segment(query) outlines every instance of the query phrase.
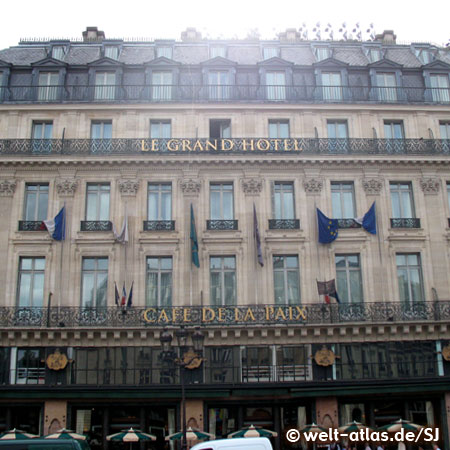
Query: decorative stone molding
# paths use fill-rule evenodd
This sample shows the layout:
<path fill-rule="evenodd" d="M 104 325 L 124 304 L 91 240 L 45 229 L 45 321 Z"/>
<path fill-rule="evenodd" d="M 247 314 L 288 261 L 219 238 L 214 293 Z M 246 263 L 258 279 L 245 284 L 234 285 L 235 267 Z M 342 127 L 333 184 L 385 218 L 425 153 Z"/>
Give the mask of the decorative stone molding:
<path fill-rule="evenodd" d="M 17 184 L 16 180 L 0 180 L 0 196 L 13 196 L 14 193 L 16 188 Z"/>
<path fill-rule="evenodd" d="M 425 195 L 437 195 L 439 192 L 440 186 L 440 182 L 438 178 L 422 178 L 420 181 L 420 185 Z"/>
<path fill-rule="evenodd" d="M 135 179 L 122 179 L 118 181 L 118 185 L 120 193 L 124 196 L 132 196 L 136 195 L 139 188 L 140 183 L 139 180 Z"/>
<path fill-rule="evenodd" d="M 78 186 L 78 182 L 76 179 L 72 178 L 67 178 L 63 179 L 57 179 L 56 182 L 56 187 L 57 191 L 60 196 L 73 196 L 75 193 Z"/>
<path fill-rule="evenodd" d="M 241 184 L 243 191 L 246 195 L 257 195 L 261 192 L 263 183 L 261 179 L 257 178 L 244 178 L 246 179 L 241 179 Z"/>
<path fill-rule="evenodd" d="M 381 178 L 365 178 L 363 179 L 362 180 L 362 184 L 363 188 L 367 195 L 379 195 L 383 186 L 383 182 Z"/>
<path fill-rule="evenodd" d="M 197 180 L 191 179 L 185 179 L 180 181 L 180 186 L 182 190 L 185 195 L 198 195 L 200 191 L 201 187 L 201 182 Z"/>
<path fill-rule="evenodd" d="M 312 178 L 304 181 L 303 184 L 305 190 L 307 194 L 313 194 L 320 193 L 323 187 L 323 180 L 316 178 Z"/>

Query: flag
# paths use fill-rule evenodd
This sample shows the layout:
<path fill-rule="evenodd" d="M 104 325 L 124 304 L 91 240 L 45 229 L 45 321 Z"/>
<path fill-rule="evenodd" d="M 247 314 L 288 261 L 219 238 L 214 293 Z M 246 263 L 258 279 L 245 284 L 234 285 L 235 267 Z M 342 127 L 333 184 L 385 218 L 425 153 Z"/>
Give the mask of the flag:
<path fill-rule="evenodd" d="M 255 241 L 256 246 L 256 250 L 258 263 L 262 266 L 264 266 L 264 264 L 261 247 L 261 242 L 258 224 L 256 212 L 255 204 L 253 204 L 254 228 L 253 233 Z"/>
<path fill-rule="evenodd" d="M 132 305 L 133 288 L 133 286 L 134 282 L 133 280 L 128 297 L 127 306 L 127 308 L 130 308 Z"/>
<path fill-rule="evenodd" d="M 116 241 L 122 244 L 126 244 L 127 243 L 129 239 L 128 230 L 128 217 L 126 212 L 124 220 L 120 234 L 117 233 L 114 223 L 113 226 L 113 233 Z"/>
<path fill-rule="evenodd" d="M 361 225 L 367 231 L 372 234 L 376 234 L 376 218 L 375 207 L 375 203 L 374 201 L 372 205 L 369 209 L 365 215 L 361 218 L 356 218 L 355 221 Z"/>
<path fill-rule="evenodd" d="M 328 297 L 332 297 L 335 298 L 337 303 L 341 303 L 339 298 L 338 295 L 335 284 L 335 279 L 331 279 L 333 280 L 325 281 L 317 281 L 318 294 L 320 295 L 324 295 L 325 297 L 325 302 L 329 304 L 330 302 L 330 298 Z"/>
<path fill-rule="evenodd" d="M 64 205 L 63 207 L 56 216 L 52 219 L 43 221 L 43 222 L 51 237 L 55 240 L 60 241 L 65 240 L 66 216 L 65 218 L 66 210 Z"/>
<path fill-rule="evenodd" d="M 338 219 L 331 219 L 327 217 L 317 208 L 318 227 L 319 237 L 319 242 L 325 244 L 330 243 L 336 239 L 338 235 Z"/>
<path fill-rule="evenodd" d="M 123 285 L 121 301 L 121 306 L 125 306 L 126 304 L 126 296 L 127 298 L 126 292 L 125 283 L 124 281 Z"/>
<path fill-rule="evenodd" d="M 116 306 L 119 306 L 120 299 L 120 295 L 118 291 L 118 289 L 115 281 L 114 286 L 115 284 L 115 302 Z"/>
<path fill-rule="evenodd" d="M 191 250 L 191 256 L 192 262 L 195 266 L 199 268 L 200 266 L 198 251 L 199 249 L 196 230 L 194 214 L 192 205 L 191 203 L 190 212 L 190 228 Z"/>

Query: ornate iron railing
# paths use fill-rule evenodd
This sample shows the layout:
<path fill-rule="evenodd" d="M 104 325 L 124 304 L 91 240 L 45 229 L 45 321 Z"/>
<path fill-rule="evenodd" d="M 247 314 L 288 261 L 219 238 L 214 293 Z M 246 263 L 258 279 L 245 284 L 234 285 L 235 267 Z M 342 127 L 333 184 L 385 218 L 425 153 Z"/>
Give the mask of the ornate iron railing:
<path fill-rule="evenodd" d="M 143 224 L 143 230 L 146 231 L 174 231 L 175 229 L 175 221 L 171 220 L 159 220 L 157 221 L 144 221 Z"/>
<path fill-rule="evenodd" d="M 390 220 L 391 224 L 391 228 L 419 228 L 421 227 L 420 220 L 419 218 L 391 218 Z"/>
<path fill-rule="evenodd" d="M 232 230 L 238 230 L 238 220 L 207 220 L 207 230 L 217 230 L 221 231 Z"/>
<path fill-rule="evenodd" d="M 355 228 L 361 228 L 361 224 L 358 223 L 354 220 L 356 219 L 337 219 L 338 221 L 338 228 L 344 229 Z"/>
<path fill-rule="evenodd" d="M 331 304 L 275 305 L 215 306 L 157 307 L 132 307 L 128 308 L 116 307 L 93 308 L 83 307 L 52 307 L 48 308 L 26 307 L 0 307 L 0 328 L 21 327 L 31 328 L 52 327 L 88 327 L 101 328 L 110 327 L 114 328 L 139 327 L 162 327 L 168 325 L 200 325 L 209 326 L 297 324 L 295 325 L 355 323 L 384 323 L 409 322 L 450 321 L 450 301 L 446 301 L 407 303 L 395 302 L 381 302 L 354 304 Z"/>
<path fill-rule="evenodd" d="M 45 225 L 44 225 L 43 221 L 19 221 L 18 226 L 18 230 L 21 231 L 46 231 Z"/>
<path fill-rule="evenodd" d="M 90 231 L 97 232 L 108 231 L 112 231 L 112 222 L 110 221 L 81 221 L 80 230 L 83 231 Z"/>
<path fill-rule="evenodd" d="M 269 219 L 269 229 L 300 229 L 300 220 L 298 219 Z"/>
<path fill-rule="evenodd" d="M 450 156 L 450 140 L 432 139 L 383 139 L 351 138 L 347 139 L 305 138 L 274 139 L 270 138 L 238 138 L 222 139 L 208 138 L 138 139 L 116 138 L 114 139 L 59 139 L 43 140 L 46 145 L 40 145 L 40 140 L 32 139 L 0 139 L 0 155 L 29 156 L 59 156 L 68 155 L 91 156 L 118 155 L 146 155 L 151 158 L 160 155 L 185 155 L 189 153 L 197 153 L 213 155 L 240 154 L 317 155 L 323 156 L 350 155 L 373 155 Z"/>
<path fill-rule="evenodd" d="M 99 85 L 7 86 L 2 87 L 0 91 L 0 102 L 43 103 L 84 102 L 108 103 L 127 102 L 153 102 L 157 103 L 178 102 L 231 102 L 254 101 L 299 103 L 308 102 L 341 103 L 367 102 L 372 103 L 439 103 L 446 104 L 450 103 L 450 88 L 346 86 L 298 85 L 190 85 Z"/>

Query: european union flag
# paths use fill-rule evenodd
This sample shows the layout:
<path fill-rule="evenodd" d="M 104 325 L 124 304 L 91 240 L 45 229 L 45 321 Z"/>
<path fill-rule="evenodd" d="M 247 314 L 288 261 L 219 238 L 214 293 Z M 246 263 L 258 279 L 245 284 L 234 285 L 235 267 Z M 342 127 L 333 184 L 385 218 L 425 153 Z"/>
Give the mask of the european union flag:
<path fill-rule="evenodd" d="M 195 266 L 199 268 L 200 266 L 199 259 L 199 255 L 198 253 L 199 249 L 197 236 L 195 222 L 194 214 L 192 205 L 191 203 L 190 210 L 190 228 L 191 250 L 191 258 L 192 262 Z"/>
<path fill-rule="evenodd" d="M 365 230 L 372 234 L 376 234 L 376 218 L 375 207 L 375 203 L 374 201 L 372 205 L 366 214 L 364 216 L 362 221 L 362 225 Z"/>
<path fill-rule="evenodd" d="M 317 208 L 318 227 L 319 237 L 319 242 L 325 244 L 330 243 L 336 239 L 338 235 L 338 219 L 331 219 L 327 217 Z"/>

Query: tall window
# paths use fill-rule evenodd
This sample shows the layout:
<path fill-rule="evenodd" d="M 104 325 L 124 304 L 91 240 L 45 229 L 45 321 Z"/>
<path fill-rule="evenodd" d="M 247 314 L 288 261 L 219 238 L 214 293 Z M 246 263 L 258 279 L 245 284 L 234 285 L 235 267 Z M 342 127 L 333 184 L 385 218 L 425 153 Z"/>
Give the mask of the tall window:
<path fill-rule="evenodd" d="M 439 126 L 440 128 L 440 135 L 442 140 L 450 140 L 450 122 L 440 122 Z"/>
<path fill-rule="evenodd" d="M 354 186 L 353 182 L 332 182 L 331 185 L 332 207 L 333 211 L 333 218 L 340 219 L 347 219 L 356 217 L 356 213 L 354 191 Z"/>
<path fill-rule="evenodd" d="M 107 306 L 107 295 L 108 273 L 108 257 L 85 257 L 82 261 L 82 294 L 81 303 L 83 307 L 90 307 L 95 308 Z"/>
<path fill-rule="evenodd" d="M 104 51 L 104 52 L 105 57 L 112 58 L 110 59 L 118 60 L 119 54 L 119 48 L 116 46 L 105 46 Z"/>
<path fill-rule="evenodd" d="M 450 96 L 449 75 L 447 74 L 430 74 L 430 83 L 432 90 L 432 100 L 436 102 L 443 102 L 447 103 L 450 102 Z"/>
<path fill-rule="evenodd" d="M 165 307 L 172 306 L 172 257 L 147 257 L 147 283 L 146 306 Z"/>
<path fill-rule="evenodd" d="M 172 198 L 172 187 L 170 183 L 149 183 L 148 188 L 148 220 L 153 221 L 171 220 Z"/>
<path fill-rule="evenodd" d="M 100 152 L 104 151 L 106 152 L 110 151 L 111 146 L 112 130 L 112 121 L 93 121 L 91 124 L 91 148 L 92 152 Z"/>
<path fill-rule="evenodd" d="M 269 120 L 269 138 L 278 139 L 285 139 L 289 138 L 290 133 L 289 132 L 289 121 L 287 120 Z"/>
<path fill-rule="evenodd" d="M 215 183 L 210 185 L 210 208 L 211 220 L 234 220 L 233 194 L 233 184 L 229 183 Z"/>
<path fill-rule="evenodd" d="M 397 254 L 396 256 L 397 274 L 398 278 L 400 301 L 407 303 L 412 303 L 424 301 L 423 279 L 422 274 L 420 255 L 415 253 L 411 254 Z"/>
<path fill-rule="evenodd" d="M 210 58 L 221 57 L 226 58 L 226 47 L 224 46 L 213 46 L 209 48 L 210 52 Z"/>
<path fill-rule="evenodd" d="M 381 101 L 393 102 L 397 101 L 397 88 L 396 73 L 377 73 L 376 78 L 377 87 L 378 95 L 378 99 Z"/>
<path fill-rule="evenodd" d="M 327 120 L 328 143 L 329 151 L 337 151 L 341 150 L 348 151 L 348 128 L 346 120 L 339 120 L 341 121 L 333 120 Z"/>
<path fill-rule="evenodd" d="M 17 350 L 16 381 L 17 384 L 45 384 L 45 348 L 20 348 Z"/>
<path fill-rule="evenodd" d="M 43 307 L 44 291 L 45 259 L 44 257 L 21 257 L 19 263 L 18 286 L 18 306 L 25 307 Z"/>
<path fill-rule="evenodd" d="M 266 60 L 275 57 L 277 57 L 279 53 L 278 52 L 278 48 L 276 47 L 264 47 L 263 50 L 263 59 Z"/>
<path fill-rule="evenodd" d="M 300 292 L 299 273 L 298 256 L 274 256 L 273 259 L 274 281 L 274 288 L 275 304 L 284 304 L 291 305 L 300 303 Z"/>
<path fill-rule="evenodd" d="M 285 220 L 295 219 L 294 192 L 294 186 L 292 182 L 275 182 L 273 186 L 273 209 L 274 219 Z"/>
<path fill-rule="evenodd" d="M 216 100 L 225 100 L 230 98 L 231 90 L 229 72 L 227 71 L 219 71 L 215 70 L 213 71 L 209 71 L 208 75 L 209 95 L 209 99 Z"/>
<path fill-rule="evenodd" d="M 317 61 L 321 61 L 330 57 L 331 55 L 331 53 L 330 48 L 326 47 L 324 47 L 318 46 L 320 47 L 316 47 L 315 50 L 314 50 Z"/>
<path fill-rule="evenodd" d="M 378 61 L 381 59 L 381 49 L 377 48 L 368 48 L 367 50 L 367 54 L 368 58 L 371 63 Z"/>
<path fill-rule="evenodd" d="M 110 183 L 88 183 L 87 186 L 86 211 L 86 221 L 109 221 L 110 196 Z"/>
<path fill-rule="evenodd" d="M 322 72 L 322 82 L 323 100 L 343 100 L 343 94 L 341 78 L 341 73 L 337 72 Z"/>
<path fill-rule="evenodd" d="M 231 138 L 231 121 L 227 119 L 210 119 L 210 138 Z"/>
<path fill-rule="evenodd" d="M 39 183 L 35 184 L 27 183 L 25 189 L 25 196 L 24 219 L 26 221 L 42 221 L 47 219 L 48 198 L 49 192 L 49 184 L 41 184 Z"/>
<path fill-rule="evenodd" d="M 363 301 L 363 294 L 360 261 L 359 255 L 336 255 L 335 257 L 337 289 L 340 299 L 345 303 L 359 303 Z"/>
<path fill-rule="evenodd" d="M 234 256 L 215 256 L 210 258 L 210 297 L 211 305 L 215 306 L 232 305 L 236 305 L 236 264 Z"/>
<path fill-rule="evenodd" d="M 174 58 L 173 57 L 173 48 L 170 46 L 159 46 L 157 47 L 156 48 L 156 57 L 164 57 L 170 59 Z"/>
<path fill-rule="evenodd" d="M 52 144 L 52 138 L 53 122 L 33 121 L 32 132 L 32 149 L 33 153 L 46 153 L 51 152 Z"/>
<path fill-rule="evenodd" d="M 169 120 L 151 120 L 150 123 L 150 138 L 157 139 L 169 139 L 171 136 L 171 121 Z"/>
<path fill-rule="evenodd" d="M 171 71 L 156 71 L 152 73 L 152 99 L 157 100 L 172 100 L 173 79 L 173 75 Z"/>
<path fill-rule="evenodd" d="M 415 215 L 412 186 L 411 183 L 403 182 L 390 182 L 390 192 L 391 196 L 392 210 L 393 218 L 414 218 Z"/>
<path fill-rule="evenodd" d="M 111 100 L 115 98 L 115 72 L 97 72 L 95 76 L 95 100 Z"/>
<path fill-rule="evenodd" d="M 65 55 L 65 47 L 63 46 L 54 46 L 52 49 L 52 58 L 59 60 L 63 60 Z"/>
<path fill-rule="evenodd" d="M 386 148 L 389 152 L 404 152 L 404 138 L 405 138 L 403 125 L 403 121 L 384 121 L 384 131 L 386 140 L 385 144 Z"/>
<path fill-rule="evenodd" d="M 58 96 L 59 72 L 40 72 L 38 80 L 38 101 L 49 101 L 56 100 Z"/>
<path fill-rule="evenodd" d="M 267 71 L 266 76 L 267 100 L 286 100 L 286 79 L 285 72 L 279 71 Z"/>

